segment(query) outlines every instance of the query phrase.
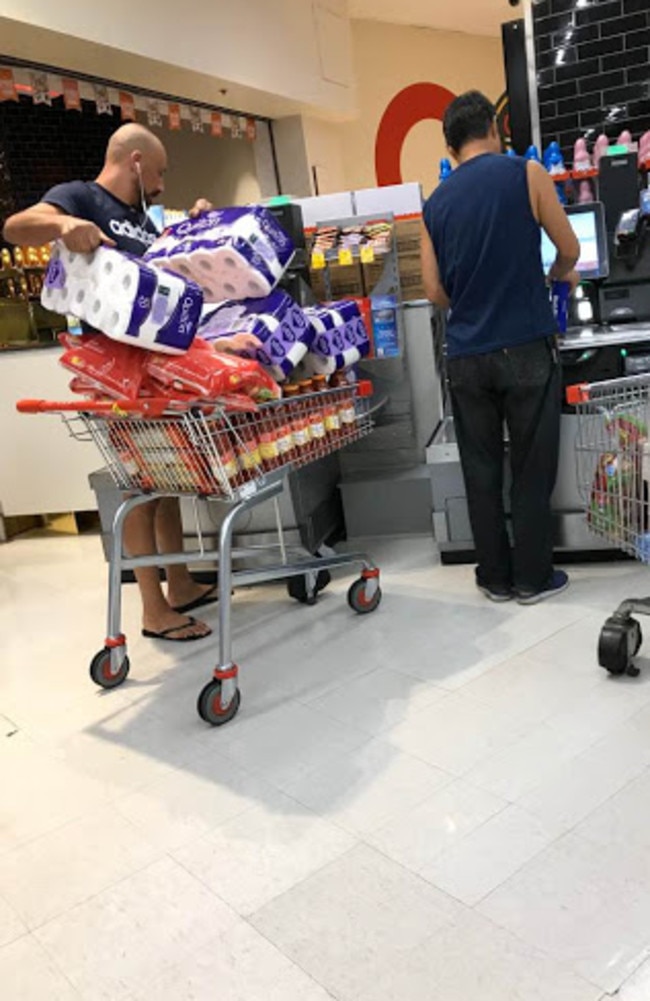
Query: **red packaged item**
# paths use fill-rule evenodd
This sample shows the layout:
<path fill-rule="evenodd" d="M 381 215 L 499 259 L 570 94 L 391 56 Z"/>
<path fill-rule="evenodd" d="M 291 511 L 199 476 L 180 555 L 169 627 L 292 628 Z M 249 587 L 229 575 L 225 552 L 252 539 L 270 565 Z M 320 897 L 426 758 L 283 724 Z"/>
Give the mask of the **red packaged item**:
<path fill-rule="evenodd" d="M 153 352 L 146 353 L 146 371 L 153 380 L 167 391 L 191 392 L 206 399 L 214 399 L 234 395 L 246 395 L 258 403 L 281 397 L 280 388 L 258 362 L 215 352 L 211 345 L 197 338 L 187 352 L 178 356 L 164 355 Z"/>
<path fill-rule="evenodd" d="M 84 379 L 95 391 L 116 399 L 136 399 L 140 395 L 144 377 L 144 366 L 148 353 L 136 348 L 110 339 L 99 332 L 78 337 L 63 337 L 62 342 L 66 348 L 59 360 L 60 364 Z"/>

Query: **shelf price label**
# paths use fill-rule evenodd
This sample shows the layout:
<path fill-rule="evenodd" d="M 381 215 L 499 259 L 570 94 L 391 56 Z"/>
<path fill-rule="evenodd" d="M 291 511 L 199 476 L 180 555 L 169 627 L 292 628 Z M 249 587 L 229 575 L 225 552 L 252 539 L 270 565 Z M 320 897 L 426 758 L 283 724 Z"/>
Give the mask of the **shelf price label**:
<path fill-rule="evenodd" d="M 338 261 L 339 265 L 345 266 L 349 266 L 353 264 L 353 256 L 352 251 L 348 248 L 341 248 L 338 253 Z"/>
<path fill-rule="evenodd" d="M 375 254 L 374 249 L 372 245 L 365 245 L 360 248 L 360 257 L 362 264 L 372 264 L 375 260 Z"/>
<path fill-rule="evenodd" d="M 312 270 L 320 270 L 324 269 L 326 265 L 325 256 L 322 251 L 313 251 L 311 257 L 311 266 Z"/>

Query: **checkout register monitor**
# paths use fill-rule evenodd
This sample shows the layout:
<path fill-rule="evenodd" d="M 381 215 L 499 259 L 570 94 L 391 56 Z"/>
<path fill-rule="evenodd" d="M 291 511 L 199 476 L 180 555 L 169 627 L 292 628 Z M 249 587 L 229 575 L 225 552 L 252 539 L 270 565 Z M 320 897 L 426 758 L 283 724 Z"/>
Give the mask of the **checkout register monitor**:
<path fill-rule="evenodd" d="M 605 278 L 609 275 L 609 259 L 604 207 L 599 201 L 566 207 L 566 212 L 580 245 L 580 255 L 576 268 L 583 280 L 591 280 Z M 546 274 L 556 259 L 556 248 L 543 230 L 541 240 L 542 262 Z"/>

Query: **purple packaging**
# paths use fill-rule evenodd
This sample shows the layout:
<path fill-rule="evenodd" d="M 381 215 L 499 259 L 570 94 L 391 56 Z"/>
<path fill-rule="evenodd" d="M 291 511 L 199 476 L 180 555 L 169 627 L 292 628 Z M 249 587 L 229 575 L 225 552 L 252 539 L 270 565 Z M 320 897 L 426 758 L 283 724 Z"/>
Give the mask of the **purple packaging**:
<path fill-rule="evenodd" d="M 194 219 L 184 220 L 171 226 L 152 246 L 146 255 L 146 259 L 157 266 L 191 277 L 202 286 L 207 301 L 211 302 L 267 296 L 282 275 L 294 251 L 292 241 L 269 212 L 260 207 L 211 210 Z"/>
<path fill-rule="evenodd" d="M 366 328 L 357 303 L 344 300 L 325 307 L 306 307 L 305 312 L 315 332 L 311 353 L 333 361 L 335 368 L 346 368 L 355 363 L 370 352 L 370 342 Z"/>
<path fill-rule="evenodd" d="M 203 319 L 198 334 L 204 339 L 210 341 L 236 333 L 250 333 L 258 337 L 263 346 L 256 351 L 242 351 L 240 356 L 255 359 L 269 369 L 278 381 L 283 381 L 304 357 L 312 343 L 315 333 L 304 312 L 287 293 L 277 290 L 265 299 L 250 299 L 239 302 L 225 302 Z"/>
<path fill-rule="evenodd" d="M 73 314 L 89 326 L 113 339 L 146 349 L 175 354 L 183 353 L 190 347 L 196 332 L 203 304 L 202 292 L 198 286 L 176 275 L 159 271 L 137 258 L 110 248 L 100 247 L 91 254 L 77 254 L 58 244 L 52 255 L 41 295 L 44 307 L 63 314 Z"/>

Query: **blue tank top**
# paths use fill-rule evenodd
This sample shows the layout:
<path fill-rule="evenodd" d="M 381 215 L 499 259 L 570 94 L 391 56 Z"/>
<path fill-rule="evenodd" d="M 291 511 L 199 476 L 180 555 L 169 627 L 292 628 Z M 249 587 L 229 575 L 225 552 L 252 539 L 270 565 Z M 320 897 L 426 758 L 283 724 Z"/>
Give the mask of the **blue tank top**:
<path fill-rule="evenodd" d="M 557 327 L 550 304 L 541 258 L 540 229 L 530 206 L 525 160 L 493 154 L 482 154 L 463 163 L 433 193 L 424 205 L 424 220 L 436 253 L 442 284 L 450 300 L 451 308 L 447 326 L 447 352 L 449 357 L 486 353 L 522 344 L 556 333 Z"/>

